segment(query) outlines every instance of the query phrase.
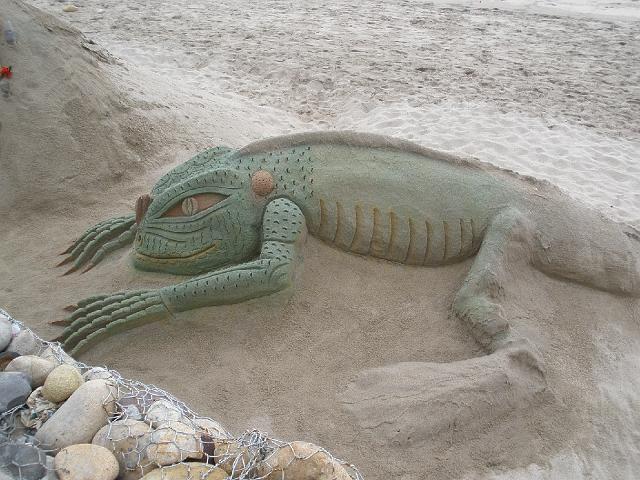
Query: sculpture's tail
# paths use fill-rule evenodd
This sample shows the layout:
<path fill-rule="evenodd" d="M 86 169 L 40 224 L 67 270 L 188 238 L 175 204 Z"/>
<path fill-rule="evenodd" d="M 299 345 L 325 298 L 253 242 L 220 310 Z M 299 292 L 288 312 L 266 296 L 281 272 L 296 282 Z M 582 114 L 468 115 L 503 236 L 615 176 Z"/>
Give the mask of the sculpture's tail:
<path fill-rule="evenodd" d="M 621 295 L 640 297 L 640 231 L 628 225 L 615 222 L 596 211 L 586 208 L 580 204 L 566 203 L 556 209 L 547 211 L 537 219 L 538 228 L 537 235 L 538 244 L 533 257 L 535 267 L 552 276 L 573 281 L 601 290 Z"/>

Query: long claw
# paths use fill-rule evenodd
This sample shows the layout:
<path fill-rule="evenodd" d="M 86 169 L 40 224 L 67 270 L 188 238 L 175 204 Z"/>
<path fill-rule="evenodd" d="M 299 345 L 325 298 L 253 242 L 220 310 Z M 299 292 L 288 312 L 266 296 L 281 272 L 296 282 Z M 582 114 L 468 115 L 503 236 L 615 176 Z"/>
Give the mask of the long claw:
<path fill-rule="evenodd" d="M 69 320 L 56 320 L 58 321 L 53 321 L 49 322 L 49 324 L 57 326 L 67 326 L 71 323 L 70 322 Z"/>
<path fill-rule="evenodd" d="M 58 267 L 59 267 L 69 263 L 72 261 L 73 261 L 73 257 L 69 256 L 55 266 Z"/>
<path fill-rule="evenodd" d="M 80 273 L 83 274 L 87 272 L 96 266 L 95 265 L 94 263 L 89 263 L 87 267 Z"/>
<path fill-rule="evenodd" d="M 62 276 L 65 276 L 70 274 L 78 270 L 78 267 L 74 266 L 64 273 Z"/>
<path fill-rule="evenodd" d="M 64 255 L 68 254 L 74 249 L 76 245 L 76 241 L 74 241 L 67 249 L 59 254 L 60 255 Z"/>
<path fill-rule="evenodd" d="M 63 310 L 69 312 L 73 312 L 79 308 L 80 307 L 76 304 L 72 304 L 64 307 Z"/>

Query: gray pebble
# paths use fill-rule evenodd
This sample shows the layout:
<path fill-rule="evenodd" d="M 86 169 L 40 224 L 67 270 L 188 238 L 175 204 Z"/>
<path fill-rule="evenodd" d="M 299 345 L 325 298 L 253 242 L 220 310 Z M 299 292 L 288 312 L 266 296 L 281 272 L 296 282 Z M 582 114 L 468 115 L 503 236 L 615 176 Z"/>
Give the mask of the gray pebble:
<path fill-rule="evenodd" d="M 14 478 L 19 478 L 23 480 L 39 480 L 47 474 L 46 465 L 47 460 L 46 455 L 43 451 L 34 446 L 16 443 L 0 444 L 0 467 L 10 475 L 14 475 Z"/>
<path fill-rule="evenodd" d="M 50 456 L 46 456 L 46 462 L 47 474 L 40 480 L 59 480 L 59 478 L 55 470 L 54 463 L 54 457 Z"/>
<path fill-rule="evenodd" d="M 34 355 L 24 355 L 12 360 L 5 368 L 5 372 L 20 372 L 24 373 L 30 377 L 32 389 L 43 385 L 47 377 L 56 366 L 57 365 L 52 362 Z"/>
<path fill-rule="evenodd" d="M 0 372 L 0 414 L 17 406 L 23 404 L 31 393 L 30 378 L 22 372 Z"/>
<path fill-rule="evenodd" d="M 59 347 L 55 346 L 48 346 L 39 356 L 42 358 L 52 361 L 57 365 L 63 364 L 67 364 L 73 366 L 77 366 L 77 362 L 63 350 Z"/>
<path fill-rule="evenodd" d="M 12 330 L 11 323 L 8 319 L 1 315 L 0 316 L 0 352 L 5 350 L 11 341 L 12 337 Z"/>
<path fill-rule="evenodd" d="M 106 368 L 100 367 L 94 367 L 89 370 L 82 375 L 85 381 L 100 379 L 109 380 L 113 380 L 113 376 Z"/>
<path fill-rule="evenodd" d="M 12 340 L 8 346 L 6 351 L 19 353 L 21 355 L 33 355 L 37 354 L 41 346 L 40 342 L 34 334 L 29 329 L 24 329 L 19 332 Z"/>

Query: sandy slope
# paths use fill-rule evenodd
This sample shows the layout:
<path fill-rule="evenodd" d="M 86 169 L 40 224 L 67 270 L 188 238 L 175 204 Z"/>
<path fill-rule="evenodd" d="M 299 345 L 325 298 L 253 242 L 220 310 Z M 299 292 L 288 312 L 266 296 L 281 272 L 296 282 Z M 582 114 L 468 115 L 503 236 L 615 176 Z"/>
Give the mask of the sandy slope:
<path fill-rule="evenodd" d="M 512 321 L 540 345 L 547 363 L 549 388 L 531 404 L 513 409 L 491 405 L 500 415 L 477 416 L 472 422 L 455 422 L 433 434 L 433 425 L 441 423 L 443 412 L 454 416 L 460 407 L 446 397 L 447 383 L 415 383 L 412 388 L 434 398 L 444 395 L 438 411 L 414 408 L 403 416 L 391 416 L 377 428 L 344 406 L 345 393 L 366 370 L 384 367 L 394 374 L 408 361 L 449 362 L 477 357 L 479 350 L 461 325 L 446 314 L 453 296 L 471 263 L 435 269 L 409 268 L 342 254 L 310 238 L 305 251 L 305 270 L 295 291 L 238 306 L 204 309 L 112 338 L 82 358 L 89 363 L 108 364 L 126 375 L 167 388 L 199 411 L 214 416 L 235 432 L 256 426 L 283 438 L 311 440 L 356 463 L 369 479 L 582 478 L 633 478 L 640 465 L 640 384 L 635 373 L 640 367 L 640 303 L 554 280 L 530 269 L 515 269 L 506 283 L 504 306 Z M 31 83 L 17 73 L 13 98 L 8 102 L 1 99 L 0 162 L 5 173 L 0 206 L 3 213 L 0 255 L 0 304 L 49 339 L 59 331 L 46 323 L 62 316 L 62 306 L 93 293 L 162 285 L 177 281 L 175 277 L 138 272 L 131 268 L 127 251 L 118 252 L 87 274 L 59 278 L 58 255 L 78 232 L 97 220 L 127 211 L 138 194 L 148 191 L 158 174 L 207 144 L 222 143 L 238 146 L 254 138 L 306 127 L 295 115 L 252 103 L 261 98 L 247 99 L 225 90 L 223 80 L 200 92 L 201 81 L 187 72 L 184 78 L 155 77 L 130 65 L 107 65 L 82 48 L 79 34 L 13 0 L 5 4 L 23 37 L 15 50 L 0 44 L 0 59 L 10 58 L 18 72 L 28 72 Z M 619 138 L 604 137 L 606 120 L 597 128 L 562 124 L 548 136 L 539 117 L 499 111 L 473 102 L 474 109 L 499 127 L 487 130 L 460 106 L 429 116 L 448 105 L 403 107 L 390 102 L 370 109 L 371 118 L 352 116 L 354 125 L 402 130 L 415 116 L 430 123 L 440 141 L 457 141 L 437 119 L 457 119 L 455 125 L 467 135 L 479 134 L 484 152 L 504 151 L 505 159 L 522 144 L 549 150 L 555 133 L 570 156 L 589 151 L 591 139 L 618 159 L 626 150 L 632 159 L 637 141 L 616 112 L 605 114 Z M 572 161 L 556 169 L 559 179 L 574 177 L 581 168 Z M 259 72 L 236 79 L 258 87 Z M 387 411 L 383 406 L 368 411 L 370 419 Z M 94 106 L 90 113 L 77 112 L 72 106 Z M 111 20 L 117 20 L 121 6 L 113 4 Z M 386 117 L 393 123 L 386 126 L 370 119 Z M 617 193 L 616 179 L 609 180 L 606 187 Z M 331 96 L 334 107 L 346 97 Z M 623 171 L 633 166 L 630 162 L 613 169 Z M 324 98 L 320 94 L 307 96 L 312 102 Z M 517 159 L 527 166 L 526 154 Z"/>

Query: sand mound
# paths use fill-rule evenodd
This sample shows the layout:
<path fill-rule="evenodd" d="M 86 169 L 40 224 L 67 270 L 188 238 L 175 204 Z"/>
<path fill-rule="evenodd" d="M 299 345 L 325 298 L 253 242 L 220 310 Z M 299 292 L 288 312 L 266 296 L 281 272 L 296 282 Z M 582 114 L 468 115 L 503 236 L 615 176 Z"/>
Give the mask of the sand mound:
<path fill-rule="evenodd" d="M 436 269 L 406 267 L 338 252 L 311 238 L 305 249 L 305 269 L 295 291 L 236 306 L 208 308 L 179 315 L 174 323 L 157 323 L 109 339 L 81 359 L 92 364 L 107 364 L 127 376 L 168 389 L 203 414 L 218 418 L 235 433 L 254 426 L 282 438 L 298 438 L 320 444 L 357 465 L 368 479 L 584 478 L 633 478 L 640 456 L 638 448 L 640 385 L 636 373 L 640 365 L 639 302 L 554 280 L 528 268 L 511 272 L 504 293 L 504 309 L 515 325 L 541 347 L 547 366 L 547 389 L 528 404 L 508 403 L 498 397 L 470 416 L 466 402 L 454 403 L 449 395 L 453 381 L 472 386 L 478 377 L 458 378 L 454 370 L 440 376 L 413 372 L 413 362 L 449 363 L 477 357 L 481 351 L 460 323 L 448 316 L 449 306 L 469 268 L 470 262 Z M 46 322 L 63 317 L 62 306 L 93 294 L 176 283 L 177 277 L 135 271 L 125 250 L 117 252 L 86 274 L 59 278 L 58 255 L 79 232 L 100 219 L 127 212 L 136 196 L 146 192 L 166 163 L 186 158 L 185 135 L 173 116 L 176 111 L 196 110 L 200 123 L 193 149 L 209 135 L 232 141 L 232 147 L 285 127 L 287 115 L 283 113 L 278 124 L 253 124 L 242 117 L 249 107 L 231 97 L 216 100 L 216 111 L 202 98 L 170 110 L 124 96 L 108 74 L 123 76 L 123 67 L 110 66 L 83 47 L 80 33 L 14 0 L 2 4 L 21 34 L 16 49 L 0 45 L 0 59 L 15 65 L 14 96 L 7 102 L 1 98 L 0 158 L 6 175 L 1 178 L 0 208 L 14 212 L 4 218 L 0 252 L 0 305 L 48 339 L 60 332 Z M 389 391 L 387 378 L 393 377 L 399 395 Z M 151 90 L 152 78 L 144 87 L 131 83 L 132 89 Z M 475 372 L 480 379 L 493 365 Z M 467 421 L 455 421 L 458 411 Z M 376 396 L 387 401 L 376 405 Z"/>
<path fill-rule="evenodd" d="M 0 210 L 22 215 L 92 204 L 101 198 L 105 189 L 126 177 L 130 178 L 149 167 L 161 149 L 159 140 L 167 136 L 163 123 L 152 119 L 151 107 L 131 100 L 116 88 L 105 72 L 113 58 L 99 49 L 74 28 L 21 2 L 5 0 L 0 15 L 11 20 L 18 35 L 16 46 L 0 43 L 0 62 L 13 67 L 12 96 L 0 99 L 0 168 Z"/>

